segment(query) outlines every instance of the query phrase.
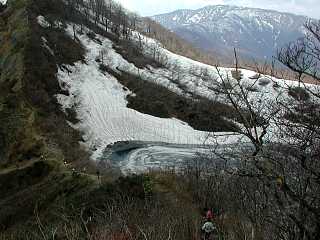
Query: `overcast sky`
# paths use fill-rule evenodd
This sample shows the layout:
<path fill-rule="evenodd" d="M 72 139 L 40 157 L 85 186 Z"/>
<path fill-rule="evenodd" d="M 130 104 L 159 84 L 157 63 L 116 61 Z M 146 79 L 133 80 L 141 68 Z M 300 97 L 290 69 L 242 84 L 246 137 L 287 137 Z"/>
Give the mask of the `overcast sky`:
<path fill-rule="evenodd" d="M 123 6 L 140 14 L 144 16 L 149 16 L 173 11 L 179 9 L 195 9 L 203 7 L 203 6 L 221 4 L 225 4 L 241 6 L 271 9 L 305 15 L 319 19 L 320 19 L 320 0 L 117 0 L 123 4 Z"/>

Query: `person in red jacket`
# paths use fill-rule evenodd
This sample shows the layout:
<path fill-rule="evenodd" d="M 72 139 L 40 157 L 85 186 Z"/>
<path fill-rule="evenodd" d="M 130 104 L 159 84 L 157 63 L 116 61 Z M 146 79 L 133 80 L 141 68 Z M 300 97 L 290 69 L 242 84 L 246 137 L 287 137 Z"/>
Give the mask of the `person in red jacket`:
<path fill-rule="evenodd" d="M 209 209 L 207 209 L 206 212 L 206 219 L 211 221 L 212 219 L 213 221 L 214 216 L 211 210 Z"/>
<path fill-rule="evenodd" d="M 212 223 L 214 217 L 213 213 L 211 209 L 205 208 L 203 213 L 204 213 L 203 219 L 204 223 L 202 227 L 201 228 L 202 235 L 201 238 L 203 240 L 211 240 L 214 235 L 215 230 L 216 232 L 216 228 L 213 223 L 213 221 Z"/>

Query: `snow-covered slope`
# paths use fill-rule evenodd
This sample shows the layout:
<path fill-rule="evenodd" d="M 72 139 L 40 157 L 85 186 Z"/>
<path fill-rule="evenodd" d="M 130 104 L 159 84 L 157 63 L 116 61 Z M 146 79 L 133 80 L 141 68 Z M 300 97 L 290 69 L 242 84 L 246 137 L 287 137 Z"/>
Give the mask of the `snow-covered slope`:
<path fill-rule="evenodd" d="M 198 10 L 179 10 L 171 13 L 154 16 L 152 18 L 164 26 L 173 31 L 185 39 L 206 50 L 218 52 L 227 55 L 233 47 L 239 48 L 243 56 L 259 58 L 270 58 L 274 54 L 276 49 L 291 41 L 303 35 L 303 25 L 307 20 L 305 16 L 300 16 L 268 10 L 239 7 L 223 5 L 215 5 L 202 8 Z"/>
<path fill-rule="evenodd" d="M 215 134 L 217 138 L 208 138 L 211 133 L 198 131 L 178 119 L 164 119 L 141 113 L 127 107 L 126 97 L 131 94 L 114 76 L 100 70 L 97 60 L 102 50 L 106 53 L 105 62 L 110 69 L 121 74 L 121 71 L 140 76 L 144 80 L 159 84 L 185 97 L 190 97 L 189 92 L 209 99 L 227 103 L 225 98 L 215 92 L 214 88 L 218 80 L 218 70 L 221 75 L 230 77 L 233 69 L 223 68 L 216 68 L 175 54 L 163 48 L 157 41 L 140 35 L 134 31 L 132 35 L 132 42 L 138 44 L 141 39 L 144 45 L 143 54 L 147 57 L 151 57 L 156 50 L 162 57 L 166 63 L 164 68 L 154 68 L 150 66 L 143 68 L 137 68 L 134 64 L 130 63 L 114 50 L 112 41 L 100 35 L 96 35 L 95 39 L 88 37 L 89 29 L 84 29 L 84 33 L 76 35 L 80 42 L 86 49 L 85 63 L 81 61 L 72 66 L 61 67 L 58 73 L 61 88 L 68 91 L 68 95 L 58 94 L 57 98 L 63 109 L 71 108 L 75 109 L 80 122 L 73 126 L 83 132 L 86 145 L 94 152 L 92 156 L 95 160 L 100 156 L 107 146 L 119 141 L 128 141 L 159 142 L 177 144 L 199 145 L 204 143 L 211 144 L 218 142 L 228 144 L 248 141 L 244 137 L 240 138 L 238 134 L 226 133 Z M 249 97 L 250 101 L 259 103 L 259 107 L 270 104 L 273 99 L 281 97 L 285 99 L 288 95 L 282 96 L 274 86 L 275 82 L 278 87 L 298 84 L 294 82 L 267 77 L 269 82 L 265 84 L 259 84 L 259 81 L 249 78 L 257 74 L 255 72 L 242 69 L 243 82 L 250 86 L 255 84 L 256 90 L 251 92 Z M 73 39 L 73 24 L 69 24 L 66 31 Z M 45 20 L 41 15 L 38 19 L 41 26 L 46 27 Z M 45 39 L 43 38 L 45 48 L 51 53 L 50 49 L 45 43 Z M 202 72 L 206 72 L 206 78 L 201 77 Z M 75 29 L 80 29 L 80 26 L 75 25 Z M 172 79 L 173 75 L 180 77 Z"/>
<path fill-rule="evenodd" d="M 169 86 L 170 82 L 165 76 L 168 71 L 164 69 L 160 70 L 156 73 L 152 70 L 142 69 L 138 70 L 133 64 L 129 63 L 112 48 L 112 41 L 97 35 L 102 44 L 92 40 L 85 34 L 79 36 L 80 41 L 87 48 L 86 63 L 79 62 L 72 66 L 66 66 L 70 71 L 60 70 L 58 76 L 62 88 L 69 91 L 69 95 L 58 95 L 57 97 L 64 109 L 69 108 L 75 108 L 77 112 L 80 123 L 74 126 L 85 133 L 85 139 L 89 147 L 95 151 L 93 158 L 98 157 L 107 145 L 120 141 L 128 141 L 132 140 L 161 142 L 181 144 L 204 144 L 207 139 L 209 133 L 194 130 L 187 124 L 176 119 L 163 119 L 140 113 L 132 109 L 127 108 L 126 96 L 131 93 L 124 88 L 115 78 L 107 73 L 102 73 L 99 69 L 99 64 L 95 61 L 102 49 L 107 50 L 108 54 L 108 64 L 113 70 L 118 71 L 118 69 L 128 71 L 134 74 L 141 74 L 145 79 Z M 236 137 L 222 136 L 225 134 L 221 134 L 221 141 L 237 141 Z M 180 89 L 173 85 L 172 89 L 182 94 Z M 67 32 L 72 36 L 72 28 L 70 25 Z M 151 39 L 150 44 L 155 43 Z"/>

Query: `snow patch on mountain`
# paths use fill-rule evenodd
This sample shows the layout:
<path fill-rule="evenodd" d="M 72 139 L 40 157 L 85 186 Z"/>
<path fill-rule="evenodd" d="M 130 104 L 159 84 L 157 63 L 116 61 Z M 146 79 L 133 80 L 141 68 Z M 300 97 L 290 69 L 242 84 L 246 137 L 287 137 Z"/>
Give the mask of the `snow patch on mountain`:
<path fill-rule="evenodd" d="M 197 46 L 206 50 L 227 54 L 235 47 L 239 49 L 246 57 L 263 59 L 264 57 L 271 58 L 278 48 L 304 35 L 303 26 L 308 19 L 307 17 L 286 13 L 268 10 L 222 5 L 205 7 L 197 10 L 179 10 L 171 13 L 154 16 L 153 19 L 161 24 Z"/>
<path fill-rule="evenodd" d="M 107 73 L 102 73 L 99 69 L 99 64 L 95 61 L 99 54 L 100 50 L 107 48 L 110 64 L 113 68 L 120 67 L 135 73 L 136 70 L 134 65 L 127 62 L 112 48 L 112 41 L 97 35 L 102 44 L 93 41 L 84 34 L 77 37 L 86 48 L 87 52 L 85 62 L 86 63 L 78 62 L 73 66 L 65 66 L 70 71 L 59 70 L 58 77 L 62 89 L 68 90 L 69 96 L 58 94 L 57 99 L 64 109 L 69 108 L 75 108 L 80 122 L 80 123 L 73 126 L 86 134 L 84 138 L 90 149 L 94 149 L 93 159 L 99 157 L 107 145 L 120 141 L 138 140 L 141 141 L 151 141 L 182 144 L 201 144 L 205 143 L 209 133 L 195 130 L 187 124 L 177 119 L 163 119 L 138 112 L 132 109 L 127 108 L 126 96 L 130 94 L 115 78 Z M 221 142 L 227 142 L 231 141 L 236 142 L 238 138 L 221 135 Z M 67 32 L 73 37 L 72 27 L 68 26 Z"/>
<path fill-rule="evenodd" d="M 195 130 L 187 124 L 177 119 L 164 119 L 141 113 L 127 107 L 126 97 L 132 93 L 122 86 L 115 77 L 105 72 L 100 71 L 99 64 L 96 60 L 102 50 L 106 53 L 106 63 L 110 69 L 119 73 L 124 72 L 139 76 L 146 81 L 152 81 L 186 97 L 191 97 L 190 92 L 194 94 L 225 103 L 229 102 L 224 97 L 215 92 L 214 87 L 219 79 L 219 75 L 231 78 L 233 68 L 218 68 L 195 61 L 175 54 L 163 48 L 160 43 L 153 39 L 142 36 L 143 48 L 144 55 L 151 57 L 157 50 L 167 64 L 164 68 L 154 68 L 149 66 L 141 70 L 126 60 L 114 50 L 112 41 L 99 35 L 95 35 L 99 41 L 92 40 L 86 35 L 91 30 L 85 29 L 85 33 L 77 36 L 87 51 L 84 62 L 78 62 L 73 66 L 65 66 L 59 70 L 58 77 L 62 89 L 67 90 L 69 95 L 58 94 L 57 98 L 63 109 L 71 108 L 75 109 L 80 122 L 73 126 L 84 133 L 84 139 L 88 147 L 94 152 L 92 157 L 97 160 L 107 146 L 119 141 L 138 141 L 196 145 L 205 143 L 210 144 L 220 143 L 229 144 L 241 142 L 248 142 L 247 139 L 240 139 L 239 135 L 230 133 L 210 133 Z M 290 98 L 285 94 L 280 96 L 279 91 L 272 86 L 276 83 L 279 88 L 289 86 L 297 86 L 299 83 L 265 76 L 271 83 L 261 86 L 258 81 L 252 78 L 256 73 L 250 70 L 240 69 L 243 76 L 243 82 L 249 86 L 256 89 L 249 94 L 249 101 L 255 103 L 268 111 L 268 107 L 263 107 L 263 104 L 268 105 L 276 98 Z M 141 37 L 138 32 L 133 32 L 132 39 L 133 43 L 139 44 Z M 67 32 L 73 39 L 73 26 L 68 25 Z M 208 77 L 204 79 L 199 76 L 205 71 Z M 272 138 L 276 132 L 276 124 L 271 133 Z M 218 138 L 212 138 L 208 141 L 208 135 L 214 135 Z M 179 74 L 179 78 L 173 80 Z"/>

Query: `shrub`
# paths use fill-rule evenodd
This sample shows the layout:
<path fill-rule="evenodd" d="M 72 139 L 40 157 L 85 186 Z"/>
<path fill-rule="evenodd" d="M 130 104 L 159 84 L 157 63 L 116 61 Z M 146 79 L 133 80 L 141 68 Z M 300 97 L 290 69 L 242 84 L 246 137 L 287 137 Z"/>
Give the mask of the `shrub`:
<path fill-rule="evenodd" d="M 89 38 L 90 39 L 98 43 L 98 44 L 102 45 L 102 44 L 101 40 L 97 38 L 95 33 L 91 31 L 92 32 L 88 32 L 87 35 Z"/>
<path fill-rule="evenodd" d="M 261 75 L 257 73 L 258 74 L 256 74 L 253 76 L 249 77 L 249 79 L 251 79 L 255 80 L 259 79 Z"/>
<path fill-rule="evenodd" d="M 142 199 L 144 199 L 146 195 L 145 189 L 148 185 L 149 186 L 148 178 L 142 175 L 131 175 L 133 176 L 122 177 L 121 176 L 117 182 L 118 187 L 119 186 L 121 193 L 132 197 L 136 197 Z M 150 188 L 147 188 L 147 190 L 150 190 Z"/>
<path fill-rule="evenodd" d="M 138 68 L 142 69 L 148 67 L 148 66 L 152 66 L 156 68 L 160 68 L 164 66 L 163 65 L 158 59 L 154 59 L 151 57 L 144 55 L 141 49 L 129 40 L 124 39 L 124 40 L 119 41 L 117 46 L 114 43 L 113 47 L 116 51 L 117 53 L 121 55 L 124 59 L 133 64 Z"/>
<path fill-rule="evenodd" d="M 252 85 L 248 86 L 247 85 L 246 89 L 251 92 L 259 92 L 258 88 L 256 86 Z"/>
<path fill-rule="evenodd" d="M 103 72 L 108 72 L 108 68 L 109 69 L 107 65 L 106 67 L 106 65 L 101 63 L 100 65 L 99 63 L 99 69 Z"/>
<path fill-rule="evenodd" d="M 95 40 L 96 36 L 97 35 L 93 32 L 88 32 L 87 35 L 91 40 Z"/>
<path fill-rule="evenodd" d="M 274 81 L 273 87 L 274 89 L 278 89 L 280 87 L 279 83 L 275 82 Z"/>
<path fill-rule="evenodd" d="M 301 87 L 293 87 L 289 89 L 288 94 L 290 96 L 299 101 L 306 101 L 310 99 L 310 94 L 306 91 L 307 90 Z"/>
<path fill-rule="evenodd" d="M 232 70 L 231 73 L 233 78 L 237 80 L 241 80 L 243 76 L 244 75 L 240 72 L 242 71 L 236 70 Z"/>
<path fill-rule="evenodd" d="M 233 87 L 232 83 L 228 81 L 229 82 L 225 82 L 223 86 L 224 89 L 229 90 L 233 89 Z"/>
<path fill-rule="evenodd" d="M 258 84 L 261 86 L 266 86 L 270 84 L 271 82 L 271 80 L 267 78 L 263 78 L 259 79 L 259 80 Z"/>
<path fill-rule="evenodd" d="M 5 10 L 6 6 L 4 5 L 0 2 L 0 13 Z"/>

